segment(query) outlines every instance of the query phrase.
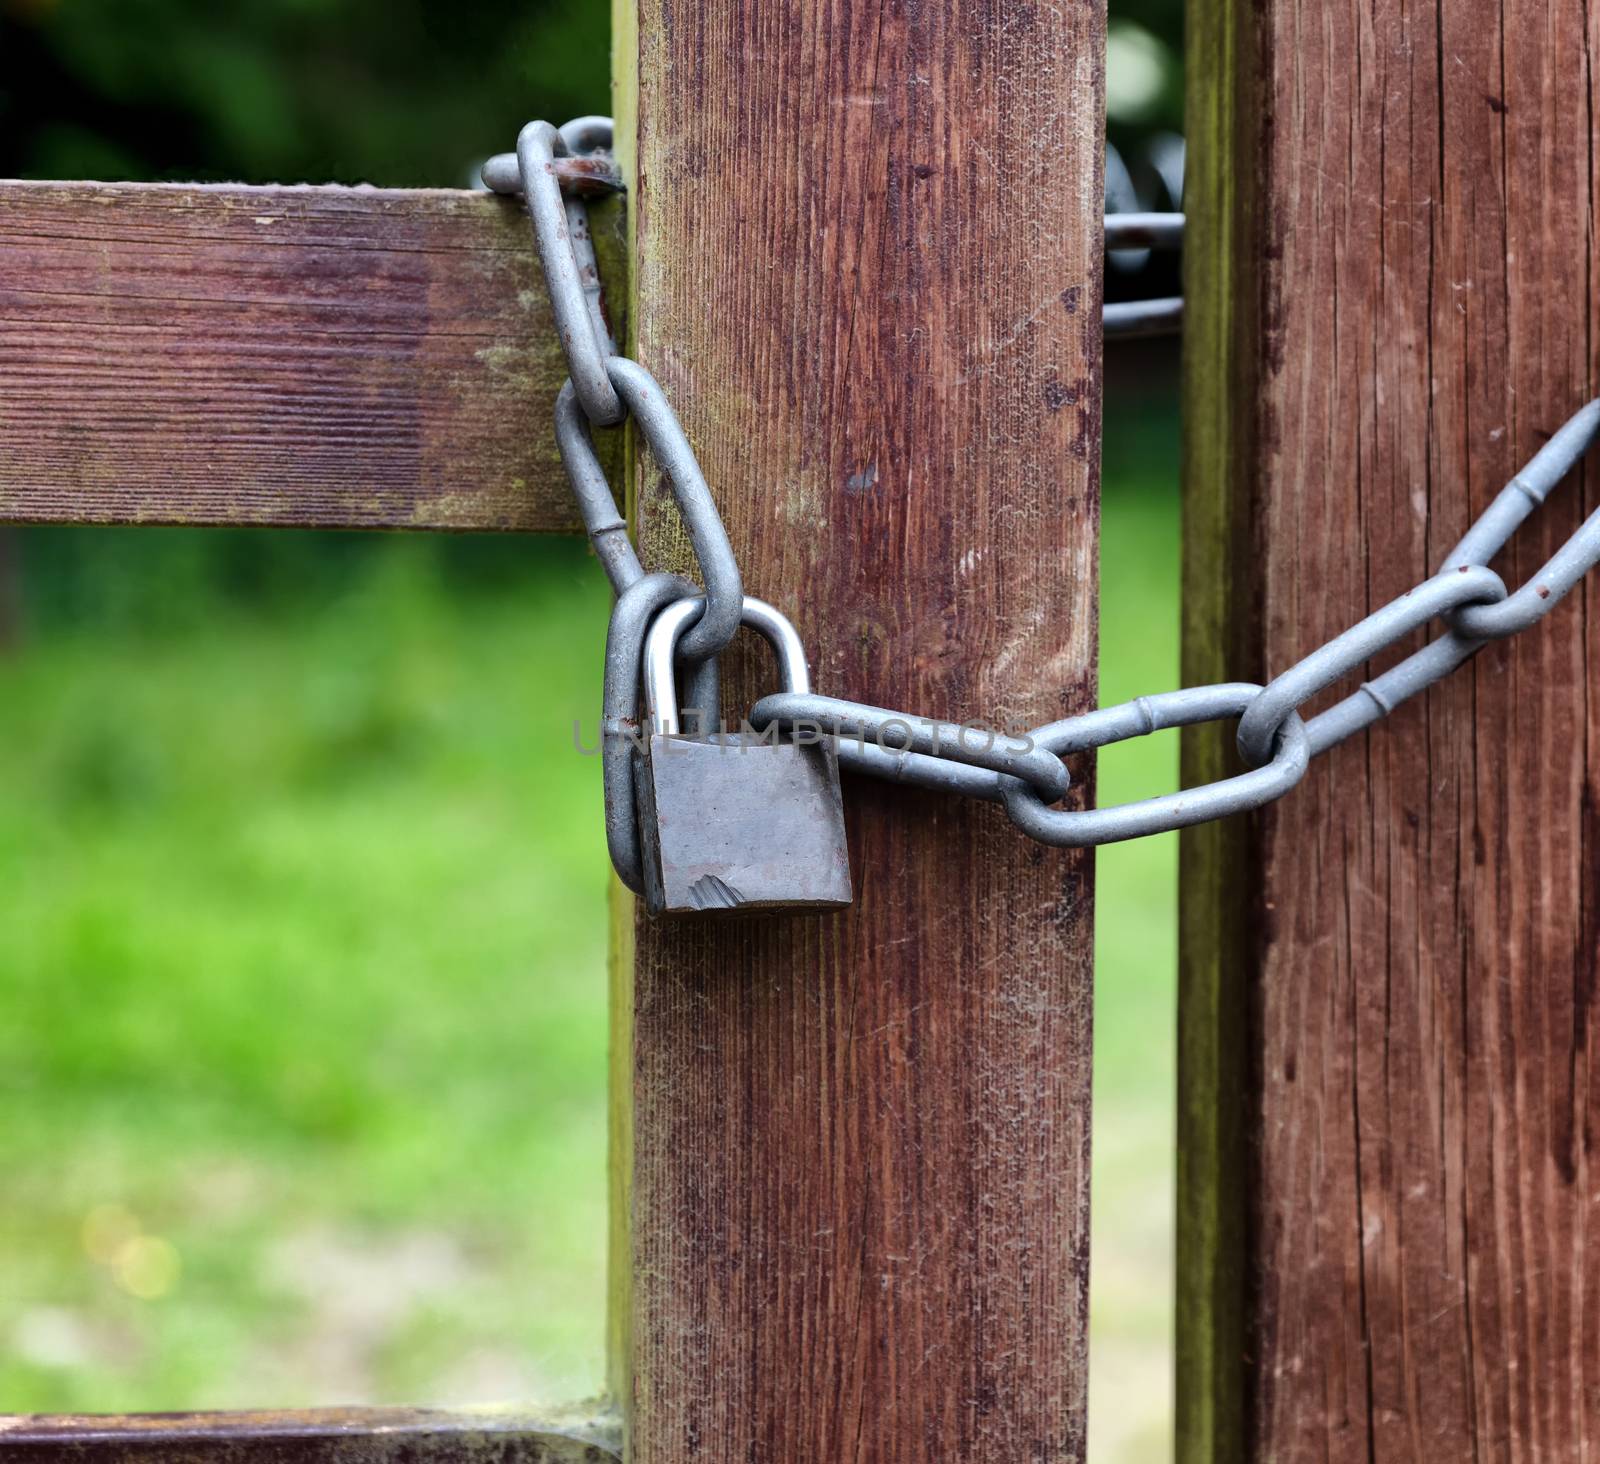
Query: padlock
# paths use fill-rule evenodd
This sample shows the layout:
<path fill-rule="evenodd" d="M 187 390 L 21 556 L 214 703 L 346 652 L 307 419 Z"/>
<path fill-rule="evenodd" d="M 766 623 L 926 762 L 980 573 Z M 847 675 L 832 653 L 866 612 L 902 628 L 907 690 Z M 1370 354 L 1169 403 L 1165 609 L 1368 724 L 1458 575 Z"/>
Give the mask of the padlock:
<path fill-rule="evenodd" d="M 643 670 L 648 739 L 635 755 L 635 775 L 646 903 L 651 914 L 721 914 L 832 910 L 849 905 L 852 895 L 837 757 L 831 738 L 807 744 L 752 732 L 686 736 L 680 733 L 673 658 L 678 639 L 697 616 L 701 600 L 681 600 L 663 609 L 652 623 L 644 645 Z M 774 647 L 784 688 L 798 692 L 810 688 L 803 644 L 791 623 L 770 604 L 745 596 L 741 623 L 759 631 Z"/>

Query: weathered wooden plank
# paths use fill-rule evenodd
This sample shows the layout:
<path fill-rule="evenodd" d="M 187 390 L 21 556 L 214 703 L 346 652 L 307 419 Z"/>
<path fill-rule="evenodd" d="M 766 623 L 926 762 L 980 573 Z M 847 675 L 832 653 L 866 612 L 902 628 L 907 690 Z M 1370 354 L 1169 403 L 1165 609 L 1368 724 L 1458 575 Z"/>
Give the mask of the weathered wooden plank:
<path fill-rule="evenodd" d="M 0 522 L 117 522 L 571 532 L 578 526 L 551 436 L 551 402 L 565 376 L 521 201 L 468 192 L 355 188 L 1 183 L 0 188 Z M 608 276 L 621 285 L 621 204 L 596 209 Z"/>
<path fill-rule="evenodd" d="M 1288 800 L 1248 824 L 1185 839 L 1180 1212 L 1180 1441 L 1184 1460 L 1587 1459 L 1600 1443 L 1600 1263 L 1586 1254 L 1600 1199 L 1588 1162 L 1600 1106 L 1592 1080 L 1600 787 L 1600 625 L 1584 592 L 1527 635 L 1489 648 L 1445 685 L 1322 761 Z M 1424 577 L 1512 472 L 1600 383 L 1600 298 L 1594 287 L 1597 10 L 1572 0 L 1308 6 L 1289 1 L 1193 0 L 1188 31 L 1201 48 L 1190 116 L 1188 387 L 1187 680 L 1261 676 Z M 1593 462 L 1527 525 L 1498 567 L 1517 584 L 1569 533 L 1597 497 Z M 1230 728 L 1188 739 L 1187 775 L 1204 778 L 1225 764 Z"/>
<path fill-rule="evenodd" d="M 636 353 L 663 381 L 699 450 L 753 592 L 790 611 L 807 639 L 820 688 L 893 705 L 1030 724 L 1093 704 L 1100 367 L 1100 7 L 798 0 L 785 4 L 638 1 L 637 29 L 624 25 L 622 118 L 636 114 Z M 1092 864 L 1024 841 L 998 811 L 858 782 L 847 788 L 857 906 L 839 917 L 636 924 L 624 1092 L 633 1124 L 616 1151 L 631 1163 L 631 1317 L 617 1326 L 635 1464 L 944 1459 L 984 1464 L 1081 1458 L 1084 1428 Z M 639 476 L 640 539 L 649 562 L 686 564 L 680 526 L 651 471 Z M 730 708 L 772 683 L 769 664 L 742 645 L 727 658 Z"/>
<path fill-rule="evenodd" d="M 110 1415 L 0 1415 L 0 1445 L 9 1457 L 35 1464 L 131 1464 L 152 1459 L 167 1464 L 474 1464 L 491 1458 L 501 1464 L 617 1464 L 621 1457 L 617 1420 L 607 1412 L 577 1409 L 538 1418 L 509 1410 L 480 1409 L 455 1411 L 399 1408 L 347 1408 L 311 1410 Z"/>

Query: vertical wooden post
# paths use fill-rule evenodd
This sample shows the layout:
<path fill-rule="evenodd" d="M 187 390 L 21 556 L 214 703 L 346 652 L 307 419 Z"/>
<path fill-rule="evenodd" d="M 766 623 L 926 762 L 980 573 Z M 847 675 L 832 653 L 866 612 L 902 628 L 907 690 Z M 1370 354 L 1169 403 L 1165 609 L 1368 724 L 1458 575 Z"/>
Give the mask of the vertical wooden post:
<path fill-rule="evenodd" d="M 1180 1456 L 1185 1460 L 1578 1459 L 1600 1446 L 1600 1267 L 1585 1252 L 1599 1214 L 1589 1152 L 1600 1108 L 1591 1080 L 1600 881 L 1598 625 L 1586 590 L 1525 636 L 1487 649 L 1448 683 L 1318 764 L 1291 798 L 1247 824 L 1196 832 L 1185 839 L 1180 1216 Z M 1187 680 L 1260 677 L 1425 576 L 1520 463 L 1598 387 L 1600 315 L 1595 276 L 1598 10 L 1570 0 L 1305 5 L 1190 0 L 1194 58 L 1189 215 Z M 1594 505 L 1594 464 L 1529 523 L 1499 567 L 1519 584 Z M 1189 739 L 1188 775 L 1209 777 L 1228 757 L 1225 730 Z"/>
<path fill-rule="evenodd" d="M 892 706 L 1030 725 L 1093 704 L 1099 407 L 1101 7 L 852 0 L 641 0 L 618 28 L 635 238 L 635 353 L 664 383 L 701 455 L 753 592 L 790 612 L 807 640 L 819 688 Z M 1079 1459 L 1084 1430 L 1091 941 L 1090 861 L 1030 846 L 995 810 L 857 782 L 847 788 L 857 906 L 840 917 L 634 926 L 631 1029 L 621 1073 L 631 1116 L 630 1316 L 615 1326 L 636 1463 L 961 1460 L 966 1464 Z M 688 566 L 676 515 L 646 463 L 636 490 L 646 560 Z M 728 659 L 730 707 L 772 682 L 770 664 L 742 648 Z"/>

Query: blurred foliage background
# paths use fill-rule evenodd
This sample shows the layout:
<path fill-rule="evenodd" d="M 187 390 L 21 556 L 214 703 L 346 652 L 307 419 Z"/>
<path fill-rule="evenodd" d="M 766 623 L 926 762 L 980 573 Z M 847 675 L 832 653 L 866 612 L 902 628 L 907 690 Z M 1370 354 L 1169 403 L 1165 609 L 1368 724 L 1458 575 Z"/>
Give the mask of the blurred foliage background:
<path fill-rule="evenodd" d="M 600 1383 L 604 1192 L 604 863 L 597 764 L 572 752 L 572 722 L 593 723 L 607 595 L 583 545 L 545 540 L 194 531 L 26 529 L 0 541 L 0 1148 L 0 1411 L 566 1399 Z M 609 70 L 606 3 L 499 0 L 450 7 L 372 0 L 0 0 L 0 176 L 466 185 L 473 160 L 507 145 L 526 117 L 605 110 Z M 1169 1457 L 1175 841 L 1167 838 L 1107 850 L 1099 857 L 1092 1456 L 1107 1464 Z M 1104 701 L 1177 683 L 1176 352 L 1159 342 L 1109 352 L 1101 638 Z M 1137 172 L 1151 142 L 1181 126 L 1179 0 L 1113 0 L 1107 96 L 1111 136 Z M 1176 742 L 1149 738 L 1102 760 L 1102 797 L 1119 800 L 1174 785 Z M 1114 293 L 1174 293 L 1175 268 L 1159 259 Z"/>
<path fill-rule="evenodd" d="M 508 146 L 538 97 L 540 111 L 561 117 L 604 108 L 609 89 L 608 11 L 603 1 L 485 0 L 444 6 L 392 0 L 36 0 L 5 0 L 4 74 L 0 81 L 0 166 L 11 176 L 149 180 L 365 182 L 386 186 L 464 185 L 474 155 Z"/>

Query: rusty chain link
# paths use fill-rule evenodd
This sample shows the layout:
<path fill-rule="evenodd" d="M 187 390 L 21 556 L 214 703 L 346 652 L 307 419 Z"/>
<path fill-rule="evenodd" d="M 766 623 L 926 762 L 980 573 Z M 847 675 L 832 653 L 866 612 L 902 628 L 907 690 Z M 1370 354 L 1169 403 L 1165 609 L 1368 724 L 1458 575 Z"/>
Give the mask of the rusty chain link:
<path fill-rule="evenodd" d="M 1487 642 L 1526 629 L 1544 617 L 1600 560 L 1600 508 L 1595 511 L 1532 578 L 1512 593 L 1487 563 L 1600 437 L 1600 399 L 1580 409 L 1505 487 L 1431 576 L 1262 685 L 1234 682 L 1166 692 L 1013 733 L 899 712 L 798 689 L 758 700 L 747 721 L 756 732 L 775 728 L 834 739 L 840 766 L 868 776 L 1001 804 L 1018 829 L 1045 844 L 1079 848 L 1161 833 L 1260 807 L 1292 790 L 1314 757 L 1371 725 L 1460 666 Z M 704 729 L 720 724 L 716 657 L 737 631 L 744 601 L 739 568 L 690 444 L 660 387 L 642 366 L 617 354 L 609 332 L 582 199 L 621 185 L 608 165 L 612 125 L 604 118 L 581 118 L 561 129 L 535 121 L 520 135 L 516 154 L 490 158 L 482 172 L 489 188 L 525 195 L 570 374 L 556 402 L 556 439 L 590 538 L 617 597 L 607 641 L 603 733 L 608 845 L 620 878 L 638 891 L 640 864 L 629 751 L 638 735 L 640 671 L 646 631 L 665 606 L 692 598 L 697 607 L 679 650 L 691 673 L 682 711 Z M 1124 805 L 1084 810 L 1055 808 L 1072 781 L 1063 759 L 1162 729 L 1237 718 L 1237 746 L 1246 770 L 1221 781 Z M 676 576 L 644 573 L 593 447 L 591 428 L 619 424 L 630 415 L 637 421 L 684 517 L 707 586 L 703 593 Z M 1436 619 L 1446 627 L 1433 641 L 1308 721 L 1300 716 L 1306 702 Z M 1176 247 L 1182 240 L 1182 214 L 1127 214 L 1106 219 L 1107 247 Z M 1139 334 L 1174 325 L 1182 300 L 1134 302 L 1121 313 L 1106 307 L 1106 334 Z"/>

